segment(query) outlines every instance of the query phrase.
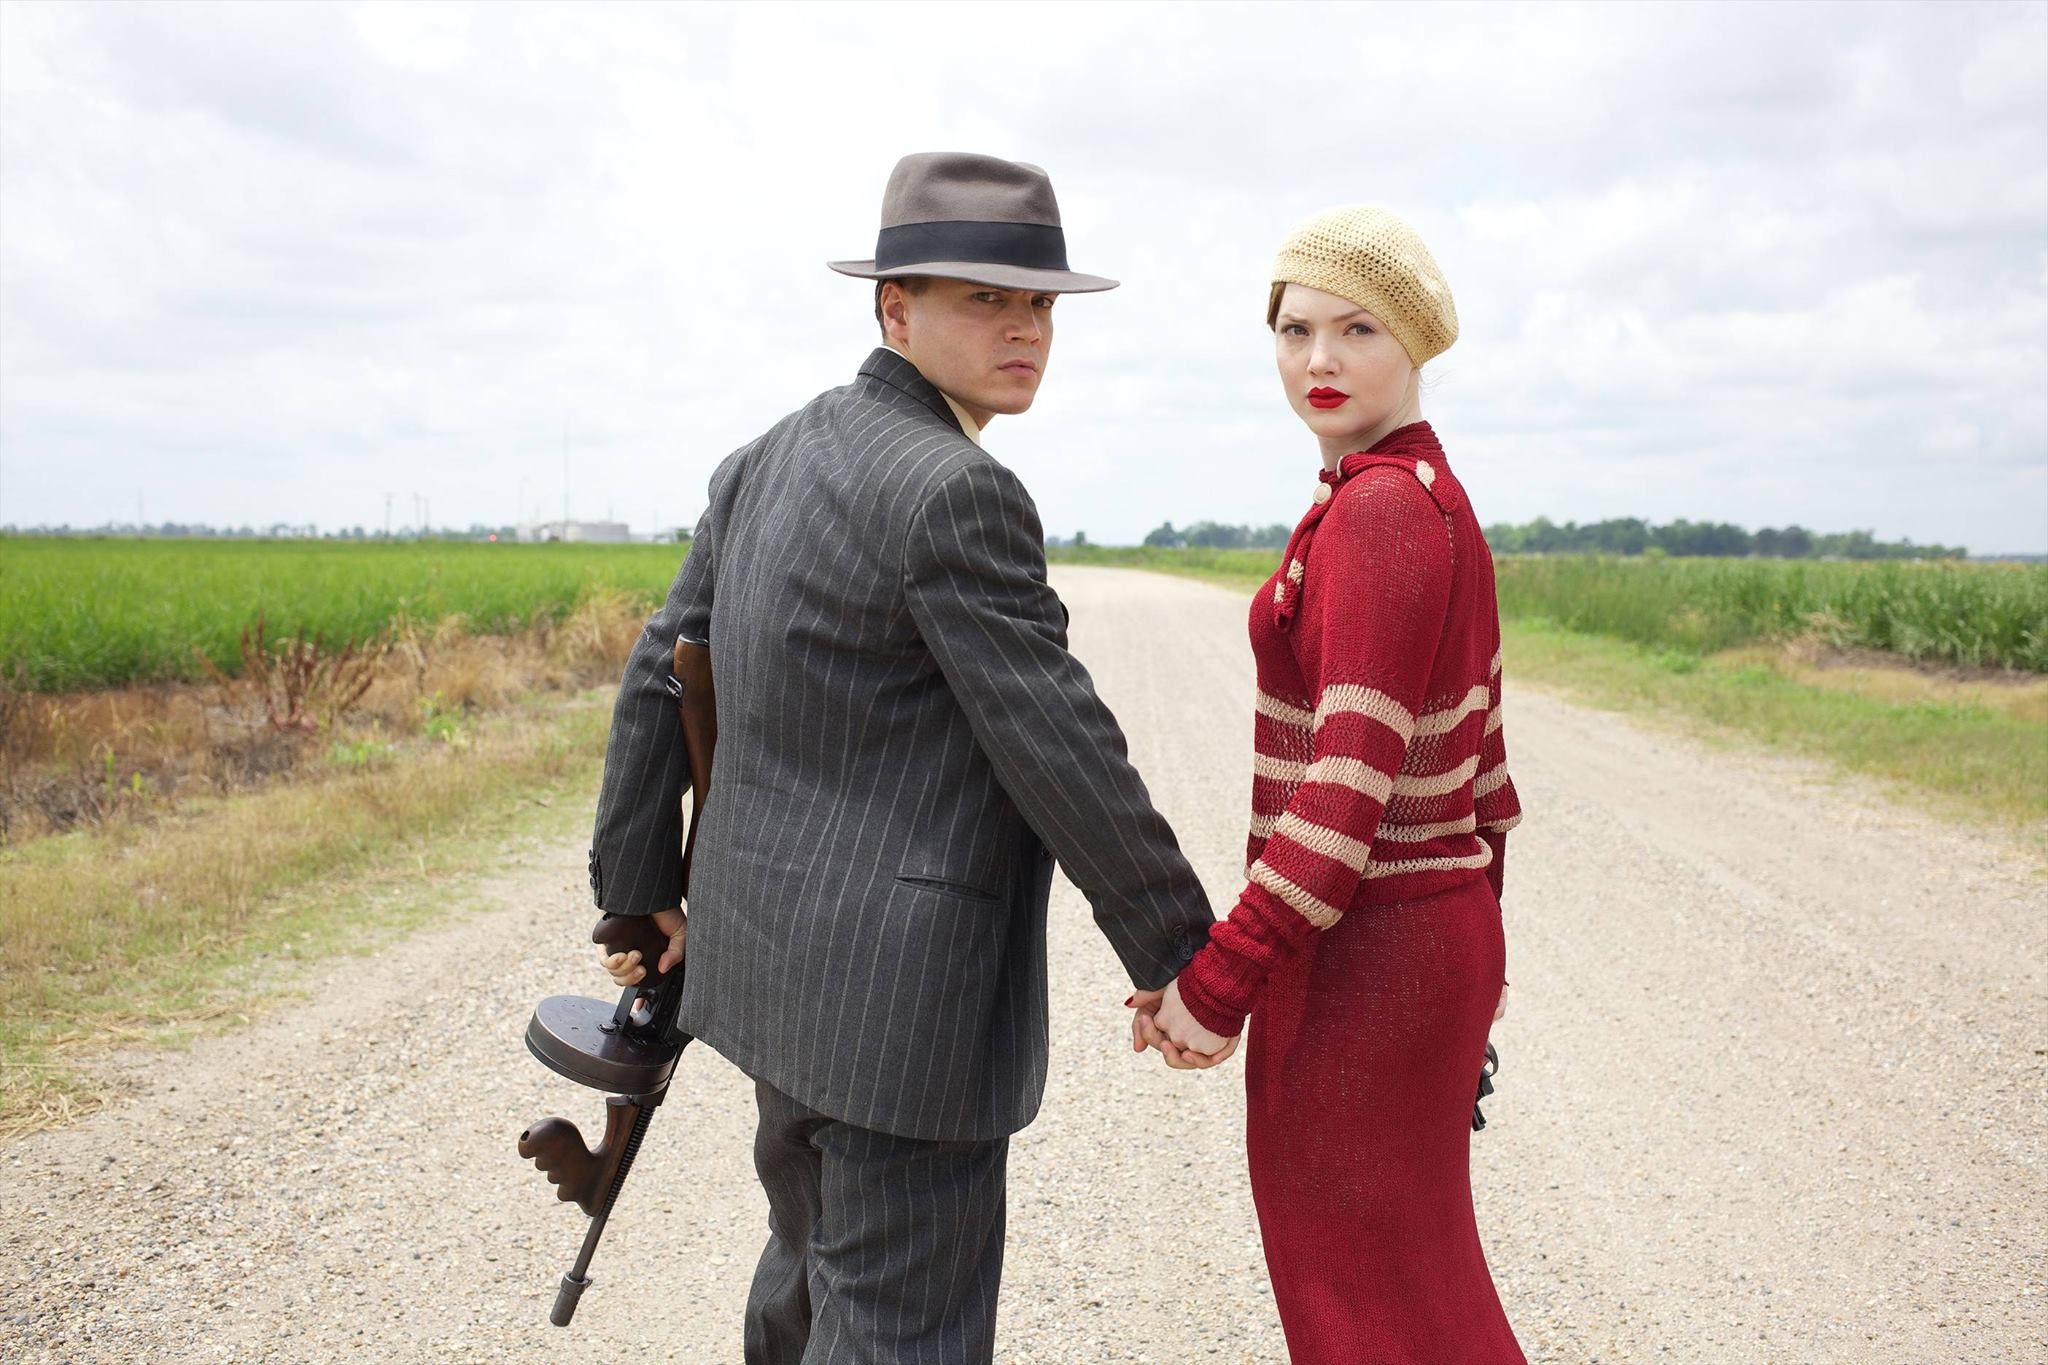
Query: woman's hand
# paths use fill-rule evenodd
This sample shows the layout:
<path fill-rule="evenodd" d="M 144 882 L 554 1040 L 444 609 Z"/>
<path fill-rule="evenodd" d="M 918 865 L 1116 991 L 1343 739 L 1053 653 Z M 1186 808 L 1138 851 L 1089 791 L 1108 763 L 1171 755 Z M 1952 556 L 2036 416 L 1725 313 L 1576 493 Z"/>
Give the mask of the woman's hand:
<path fill-rule="evenodd" d="M 1168 1066 L 1174 1069 L 1206 1069 L 1227 1060 L 1234 1052 L 1240 1039 L 1216 1034 L 1201 1026 L 1183 1005 L 1176 981 L 1162 991 L 1138 991 L 1126 1003 L 1136 1010 L 1132 1023 L 1134 1051 L 1143 1051 L 1149 1046 L 1160 1051 Z"/>
<path fill-rule="evenodd" d="M 1504 981 L 1501 989 L 1501 993 L 1495 1010 L 1492 1017 L 1494 1021 L 1501 1020 L 1507 1011 L 1507 994 L 1510 984 Z"/>

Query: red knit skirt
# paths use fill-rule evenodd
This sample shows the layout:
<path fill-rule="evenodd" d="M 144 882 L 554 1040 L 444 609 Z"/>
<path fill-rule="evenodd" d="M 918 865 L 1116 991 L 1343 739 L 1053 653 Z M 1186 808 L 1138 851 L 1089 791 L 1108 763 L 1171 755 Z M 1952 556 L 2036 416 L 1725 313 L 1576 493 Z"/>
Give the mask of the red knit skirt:
<path fill-rule="evenodd" d="M 1505 1365 L 1524 1361 L 1493 1286 L 1476 1227 L 1468 1168 L 1471 1110 L 1505 966 L 1500 910 L 1488 882 L 1477 877 L 1468 885 L 1423 900 L 1354 909 L 1321 936 L 1310 953 L 1272 977 L 1251 1021 L 1247 1061 L 1249 1170 L 1274 1292 L 1294 1365 Z"/>

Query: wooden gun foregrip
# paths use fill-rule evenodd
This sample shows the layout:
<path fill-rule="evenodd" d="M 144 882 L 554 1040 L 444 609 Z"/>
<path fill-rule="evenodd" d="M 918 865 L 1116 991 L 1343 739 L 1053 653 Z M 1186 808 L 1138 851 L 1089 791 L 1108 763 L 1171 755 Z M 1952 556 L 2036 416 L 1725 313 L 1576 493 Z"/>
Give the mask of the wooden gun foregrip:
<path fill-rule="evenodd" d="M 516 1148 L 521 1157 L 532 1161 L 556 1188 L 559 1201 L 576 1203 L 587 1216 L 597 1216 L 628 1148 L 630 1136 L 642 1107 L 621 1096 L 607 1097 L 606 1133 L 595 1151 L 587 1148 L 575 1123 L 559 1117 L 547 1117 L 521 1134 Z"/>
<path fill-rule="evenodd" d="M 691 784 L 691 814 L 682 857 L 682 890 L 687 895 L 694 846 L 709 790 L 717 735 L 716 705 L 709 647 L 678 639 L 673 656 L 672 671 L 682 690 L 677 700 Z"/>

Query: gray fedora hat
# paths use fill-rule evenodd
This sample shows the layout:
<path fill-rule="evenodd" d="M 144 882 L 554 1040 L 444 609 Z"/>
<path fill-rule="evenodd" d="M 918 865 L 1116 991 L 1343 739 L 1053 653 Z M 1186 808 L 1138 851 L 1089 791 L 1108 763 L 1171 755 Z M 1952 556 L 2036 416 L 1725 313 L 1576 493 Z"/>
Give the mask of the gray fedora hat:
<path fill-rule="evenodd" d="M 864 279 L 883 280 L 913 276 L 936 276 L 1008 288 L 1060 293 L 1100 292 L 1118 287 L 1115 280 L 1069 271 L 1058 207 L 1048 175 L 1037 166 L 977 154 L 939 152 L 907 155 L 896 164 L 885 190 L 875 256 L 872 260 L 827 262 L 832 271 Z"/>

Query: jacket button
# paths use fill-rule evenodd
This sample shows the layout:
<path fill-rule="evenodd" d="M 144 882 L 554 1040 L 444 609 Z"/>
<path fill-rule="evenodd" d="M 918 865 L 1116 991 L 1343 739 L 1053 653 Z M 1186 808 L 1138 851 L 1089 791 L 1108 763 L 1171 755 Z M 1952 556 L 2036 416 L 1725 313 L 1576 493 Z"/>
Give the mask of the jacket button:
<path fill-rule="evenodd" d="M 1317 483 L 1314 494 L 1314 501 L 1318 504 L 1326 503 L 1333 497 L 1331 486 L 1326 483 Z"/>

